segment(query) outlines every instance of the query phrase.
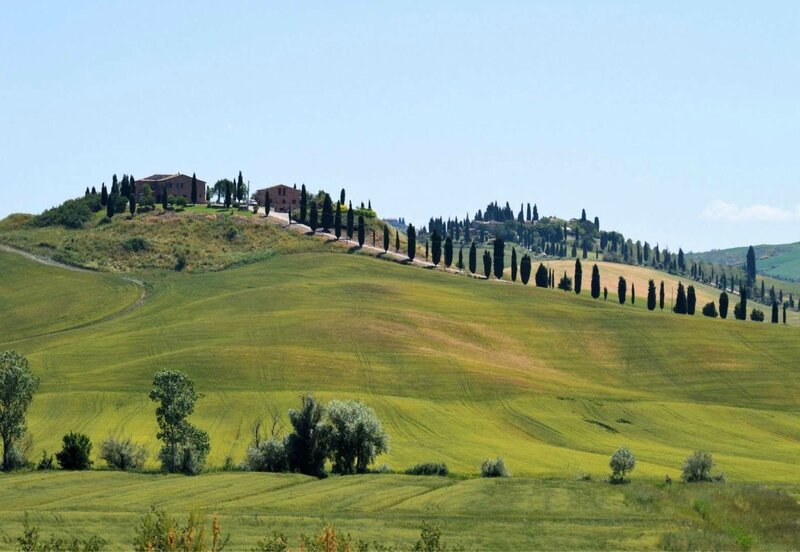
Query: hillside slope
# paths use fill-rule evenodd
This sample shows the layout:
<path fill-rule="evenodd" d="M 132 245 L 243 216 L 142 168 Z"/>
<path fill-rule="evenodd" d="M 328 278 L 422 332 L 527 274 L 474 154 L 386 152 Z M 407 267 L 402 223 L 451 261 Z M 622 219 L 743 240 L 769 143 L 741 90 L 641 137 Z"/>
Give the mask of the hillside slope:
<path fill-rule="evenodd" d="M 682 459 L 694 448 L 711 449 L 722 470 L 737 480 L 788 481 L 796 479 L 796 459 L 800 449 L 800 387 L 795 360 L 800 349 L 797 330 L 789 327 L 675 316 L 545 289 L 497 284 L 407 267 L 362 256 L 316 253 L 285 254 L 222 272 L 194 274 L 163 272 L 144 274 L 150 291 L 146 304 L 99 323 L 45 336 L 53 311 L 42 305 L 34 315 L 23 313 L 24 296 L 0 322 L 0 349 L 15 348 L 28 355 L 43 384 L 32 408 L 30 428 L 38 448 L 53 450 L 66 430 L 85 430 L 96 442 L 110 433 L 129 433 L 156 449 L 153 407 L 147 397 L 153 373 L 162 367 L 186 370 L 204 394 L 193 420 L 212 434 L 212 463 L 220 465 L 227 456 L 241 460 L 249 439 L 248 428 L 254 417 L 274 407 L 283 412 L 295 405 L 299 394 L 311 390 L 323 398 L 361 398 L 377 410 L 392 437 L 392 452 L 381 460 L 401 469 L 419 461 L 445 461 L 456 471 L 472 474 L 483 457 L 504 455 L 516 474 L 572 475 L 582 472 L 605 474 L 609 454 L 622 443 L 634 448 L 639 459 L 638 473 L 677 476 Z M 1 263 L 22 277 L 31 260 L 0 252 Z M 16 318 L 30 337 L 9 342 L 9 320 Z M 87 279 L 72 284 L 80 289 L 92 285 Z M 56 275 L 62 268 L 38 267 Z"/>
<path fill-rule="evenodd" d="M 757 262 L 757 272 L 762 275 L 770 276 L 779 279 L 797 282 L 800 281 L 800 242 L 795 243 L 772 245 L 765 244 L 754 246 Z M 721 265 L 734 266 L 742 265 L 746 256 L 748 247 L 734 248 L 687 254 L 689 259 L 698 259 L 703 261 Z"/>

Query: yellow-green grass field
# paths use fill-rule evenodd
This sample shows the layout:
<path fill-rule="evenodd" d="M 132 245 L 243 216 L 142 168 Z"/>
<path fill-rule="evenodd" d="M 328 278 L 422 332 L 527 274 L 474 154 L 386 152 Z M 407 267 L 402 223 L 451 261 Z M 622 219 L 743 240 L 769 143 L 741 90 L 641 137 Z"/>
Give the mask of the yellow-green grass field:
<path fill-rule="evenodd" d="M 573 543 L 569 538 L 594 500 L 604 503 L 604 517 L 593 529 L 607 548 L 651 547 L 684 516 L 653 506 L 663 523 L 630 512 L 613 509 L 633 490 L 573 480 L 586 473 L 596 481 L 608 476 L 608 457 L 620 445 L 630 446 L 639 460 L 634 476 L 649 481 L 642 492 L 657 492 L 653 483 L 668 474 L 677 481 L 682 460 L 694 449 L 711 449 L 734 494 L 746 483 L 797 486 L 800 449 L 800 391 L 798 359 L 800 334 L 794 327 L 654 313 L 588 297 L 590 262 L 585 266 L 584 294 L 475 280 L 356 255 L 326 253 L 322 239 L 280 236 L 281 240 L 298 240 L 300 253 L 288 254 L 290 246 L 236 268 L 207 273 L 137 272 L 148 293 L 141 303 L 141 287 L 119 275 L 77 272 L 41 265 L 15 254 L 0 252 L 1 289 L 0 350 L 13 348 L 27 355 L 42 384 L 28 417 L 35 450 L 56 451 L 65 431 L 87 432 L 97 447 L 108 434 L 130 435 L 156 452 L 154 406 L 147 397 L 154 371 L 163 368 L 184 370 L 204 395 L 191 421 L 210 432 L 212 466 L 244 459 L 251 420 L 275 407 L 284 414 L 305 391 L 323 398 L 360 399 L 376 409 L 391 437 L 391 452 L 378 460 L 400 471 L 418 462 L 443 461 L 457 474 L 474 475 L 482 459 L 503 455 L 515 477 L 508 482 L 373 476 L 312 481 L 292 476 L 229 473 L 179 479 L 145 474 L 25 474 L 0 477 L 3 490 L 31 500 L 11 507 L 18 521 L 25 509 L 68 529 L 80 526 L 88 516 L 99 529 L 126 524 L 149 503 L 166 503 L 177 512 L 197 506 L 218 510 L 237 527 L 261 516 L 264 524 L 247 530 L 252 537 L 280 522 L 310 532 L 328 512 L 341 512 L 344 529 L 378 535 L 390 527 L 398 538 L 412 536 L 422 514 L 435 510 L 466 543 L 483 543 L 481 534 L 504 534 L 507 544 L 592 547 L 591 530 Z M 283 505 L 271 490 L 285 479 L 321 495 L 310 507 L 303 503 L 304 493 L 286 492 L 295 505 Z M 510 494 L 546 504 L 540 508 L 511 502 L 499 522 L 481 512 Z M 57 495 L 94 497 L 88 501 L 104 513 L 96 517 L 62 502 Z M 539 515 L 555 497 L 569 497 L 558 522 Z M 434 491 L 403 498 L 431 485 L 443 485 L 452 496 L 430 506 Z M 388 515 L 385 508 L 360 509 L 362 501 L 382 500 L 401 510 Z M 614 532 L 615 514 L 628 520 L 624 531 Z M 131 493 L 131 507 L 125 505 L 120 490 Z M 412 513 L 402 513 L 411 499 Z M 71 298 L 66 306 L 56 296 Z"/>

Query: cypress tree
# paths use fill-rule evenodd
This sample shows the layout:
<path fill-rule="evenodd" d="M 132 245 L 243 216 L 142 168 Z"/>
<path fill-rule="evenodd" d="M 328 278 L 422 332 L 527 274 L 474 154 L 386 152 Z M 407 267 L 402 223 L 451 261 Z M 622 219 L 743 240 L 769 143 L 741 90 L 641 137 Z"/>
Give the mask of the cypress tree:
<path fill-rule="evenodd" d="M 686 293 L 683 284 L 679 281 L 676 298 L 675 304 L 673 310 L 677 314 L 687 314 L 688 309 Z"/>
<path fill-rule="evenodd" d="M 631 304 L 635 304 L 635 284 L 636 283 L 632 282 L 631 287 Z"/>
<path fill-rule="evenodd" d="M 242 173 L 240 169 L 238 176 L 236 191 L 236 195 L 238 202 L 243 201 L 245 194 L 245 188 Z"/>
<path fill-rule="evenodd" d="M 761 288 L 760 297 L 762 302 L 765 302 L 765 283 L 763 279 L 762 278 L 761 284 Z"/>
<path fill-rule="evenodd" d="M 269 216 L 271 209 L 271 200 L 268 192 L 265 192 L 264 208 L 265 212 L 265 218 Z M 289 219 L 291 219 L 291 214 L 289 211 Z"/>
<path fill-rule="evenodd" d="M 325 232 L 329 232 L 334 223 L 334 217 L 332 200 L 329 194 L 326 193 L 323 200 L 322 212 L 321 221 L 321 226 Z"/>
<path fill-rule="evenodd" d="M 459 253 L 457 267 L 458 269 L 463 271 L 464 267 L 465 268 L 463 260 L 463 247 L 462 245 L 459 249 Z"/>
<path fill-rule="evenodd" d="M 493 246 L 493 254 L 494 274 L 496 279 L 502 279 L 504 271 L 504 241 L 500 238 L 495 238 Z"/>
<path fill-rule="evenodd" d="M 137 207 L 136 201 L 135 194 L 131 194 L 129 198 L 129 210 L 132 218 L 135 215 Z"/>
<path fill-rule="evenodd" d="M 627 284 L 625 278 L 621 275 L 618 282 L 618 299 L 620 304 L 625 304 L 626 300 L 627 288 Z"/>
<path fill-rule="evenodd" d="M 747 316 L 747 291 L 745 286 L 741 284 L 740 289 L 740 299 L 739 303 L 735 306 L 734 311 L 735 318 L 738 320 L 746 320 Z"/>
<path fill-rule="evenodd" d="M 314 234 L 318 225 L 318 210 L 316 201 L 312 201 L 311 203 L 309 220 L 308 224 L 311 229 L 311 233 Z"/>
<path fill-rule="evenodd" d="M 168 207 L 168 193 L 165 185 L 162 190 L 161 199 L 162 207 L 164 211 L 166 211 Z M 226 194 L 226 201 L 228 197 Z"/>
<path fill-rule="evenodd" d="M 538 267 L 534 278 L 536 287 L 547 288 L 550 284 L 550 273 L 544 265 L 540 263 L 539 267 Z"/>
<path fill-rule="evenodd" d="M 413 225 L 409 224 L 407 231 L 407 236 L 408 244 L 407 242 L 408 250 L 408 256 L 409 260 L 413 261 L 415 257 L 416 253 L 416 231 Z"/>
<path fill-rule="evenodd" d="M 519 269 L 520 271 L 520 278 L 523 285 L 527 285 L 529 281 L 531 273 L 531 260 L 529 254 L 524 254 L 521 260 Z"/>
<path fill-rule="evenodd" d="M 660 285 L 659 296 L 659 307 L 661 311 L 663 311 L 665 304 L 665 286 L 664 281 L 661 281 Z"/>
<path fill-rule="evenodd" d="M 198 191 L 196 175 L 194 172 L 192 176 L 191 187 L 191 203 L 196 205 L 197 201 L 197 197 Z"/>
<path fill-rule="evenodd" d="M 748 251 L 746 257 L 746 267 L 747 283 L 750 288 L 754 284 L 756 276 L 756 259 L 754 249 L 752 246 L 749 246 Z"/>
<path fill-rule="evenodd" d="M 477 269 L 477 251 L 476 244 L 473 240 L 470 246 L 468 262 L 469 260 L 469 269 L 470 273 L 474 274 Z"/>
<path fill-rule="evenodd" d="M 399 253 L 400 249 L 400 242 L 399 229 L 397 229 L 396 232 L 395 245 L 396 253 Z"/>
<path fill-rule="evenodd" d="M 352 202 L 350 202 L 348 208 L 347 217 L 346 222 L 347 220 L 347 229 L 348 239 L 352 240 L 354 233 L 355 220 L 353 207 L 352 206 Z"/>
<path fill-rule="evenodd" d="M 532 214 L 531 207 L 530 203 L 527 203 L 527 210 L 526 215 L 526 219 L 529 223 L 532 219 Z"/>
<path fill-rule="evenodd" d="M 484 271 L 485 277 L 487 280 L 490 278 L 492 267 L 492 256 L 488 250 L 484 250 L 483 259 Z"/>
<path fill-rule="evenodd" d="M 728 294 L 724 291 L 720 294 L 719 301 L 719 314 L 722 319 L 726 319 L 727 317 L 729 302 Z"/>
<path fill-rule="evenodd" d="M 340 199 L 339 201 L 340 205 L 344 205 L 345 203 L 345 190 L 346 189 L 342 188 L 340 194 Z"/>
<path fill-rule="evenodd" d="M 574 285 L 574 290 L 576 294 L 580 294 L 582 285 L 582 267 L 580 259 L 576 259 L 575 265 L 573 287 Z"/>
<path fill-rule="evenodd" d="M 772 323 L 776 325 L 779 321 L 779 312 L 778 305 L 777 301 L 773 301 L 772 306 Z"/>
<path fill-rule="evenodd" d="M 592 269 L 591 282 L 591 295 L 593 299 L 598 299 L 600 295 L 600 279 L 599 270 L 597 264 L 594 264 Z"/>
<path fill-rule="evenodd" d="M 363 214 L 359 214 L 358 223 L 358 239 L 359 247 L 363 247 L 365 240 L 365 220 Z"/>
<path fill-rule="evenodd" d="M 512 282 L 516 282 L 517 276 L 517 269 L 518 271 L 517 262 L 517 255 L 514 247 L 512 247 L 511 260 L 511 276 Z"/>
<path fill-rule="evenodd" d="M 225 208 L 230 208 L 232 204 L 232 197 L 233 191 L 232 189 L 234 185 L 233 183 L 228 181 L 225 185 L 225 203 L 224 201 Z M 167 193 L 165 186 L 163 195 L 166 197 Z"/>
<path fill-rule="evenodd" d="M 334 214 L 334 229 L 336 238 L 338 241 L 341 237 L 342 231 L 341 207 L 341 203 L 337 202 L 336 206 L 336 210 Z"/>
<path fill-rule="evenodd" d="M 445 240 L 444 249 L 444 263 L 446 268 L 448 268 L 452 265 L 453 257 L 453 243 L 452 239 L 449 235 Z"/>
<path fill-rule="evenodd" d="M 650 279 L 648 283 L 647 308 L 651 311 L 655 310 L 657 301 L 656 296 L 656 289 L 655 285 L 654 280 Z"/>
<path fill-rule="evenodd" d="M 97 195 L 97 192 L 95 187 L 93 186 L 91 189 L 91 195 Z"/>
<path fill-rule="evenodd" d="M 585 209 L 582 209 L 581 220 L 581 222 L 586 222 L 587 220 L 586 213 Z"/>
<path fill-rule="evenodd" d="M 302 184 L 301 188 L 300 199 L 300 222 L 305 225 L 307 221 L 308 207 L 308 196 L 305 184 Z M 348 237 L 352 238 L 352 234 L 350 232 Z M 226 196 L 226 202 L 227 200 L 227 194 Z"/>
<path fill-rule="evenodd" d="M 599 217 L 596 216 L 594 219 L 594 225 L 596 230 L 599 231 L 600 229 L 600 224 Z"/>
<path fill-rule="evenodd" d="M 434 266 L 438 266 L 441 259 L 442 247 L 441 249 L 442 241 L 441 237 L 439 234 L 438 229 L 434 229 L 431 237 L 432 243 L 432 261 Z"/>
<path fill-rule="evenodd" d="M 106 205 L 107 207 L 108 199 L 108 192 L 105 183 L 102 183 L 101 190 L 101 206 L 105 207 Z"/>
<path fill-rule="evenodd" d="M 693 285 L 689 285 L 687 289 L 687 315 L 694 315 L 696 306 L 696 298 L 695 289 Z"/>
<path fill-rule="evenodd" d="M 107 216 L 110 220 L 114 216 L 115 212 L 115 205 L 117 196 L 115 194 L 111 194 L 108 199 L 106 207 L 107 212 Z"/>
<path fill-rule="evenodd" d="M 90 194 L 90 192 L 88 186 L 86 188 L 84 197 L 88 197 Z"/>
<path fill-rule="evenodd" d="M 787 323 L 787 311 L 788 303 L 783 303 L 783 324 L 786 325 Z"/>
<path fill-rule="evenodd" d="M 118 196 L 120 192 L 118 180 L 116 175 L 115 173 L 112 177 L 112 185 L 109 194 L 109 196 L 113 195 L 117 195 Z"/>
<path fill-rule="evenodd" d="M 607 299 L 608 293 L 607 287 L 604 286 L 603 289 L 603 293 L 604 301 L 608 300 Z"/>
<path fill-rule="evenodd" d="M 388 225 L 384 223 L 383 234 L 383 244 L 384 252 L 387 253 L 390 246 L 390 230 Z"/>
<path fill-rule="evenodd" d="M 426 263 L 429 259 L 429 240 L 426 240 L 425 245 L 425 257 Z"/>

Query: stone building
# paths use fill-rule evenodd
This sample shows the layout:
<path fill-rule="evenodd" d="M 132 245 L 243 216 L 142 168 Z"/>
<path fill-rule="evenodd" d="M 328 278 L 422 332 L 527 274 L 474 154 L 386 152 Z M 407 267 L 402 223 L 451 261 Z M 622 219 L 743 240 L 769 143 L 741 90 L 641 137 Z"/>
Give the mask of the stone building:
<path fill-rule="evenodd" d="M 300 202 L 300 192 L 297 188 L 281 184 L 255 191 L 254 196 L 259 205 L 263 206 L 266 194 L 269 194 L 271 210 L 277 212 L 286 213 L 293 209 L 298 209 Z"/>
<path fill-rule="evenodd" d="M 145 186 L 149 186 L 152 190 L 156 203 L 160 202 L 164 190 L 166 189 L 168 196 L 185 197 L 188 203 L 192 203 L 192 176 L 176 173 L 178 174 L 156 174 L 135 181 L 135 189 L 137 201 L 140 199 L 141 193 Z M 197 193 L 196 204 L 206 204 L 206 182 L 197 178 Z"/>

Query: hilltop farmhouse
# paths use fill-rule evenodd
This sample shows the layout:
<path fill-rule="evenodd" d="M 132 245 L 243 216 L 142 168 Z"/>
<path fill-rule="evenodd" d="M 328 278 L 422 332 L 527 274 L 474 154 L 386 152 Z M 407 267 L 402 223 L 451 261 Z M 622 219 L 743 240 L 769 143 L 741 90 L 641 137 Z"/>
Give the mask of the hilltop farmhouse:
<path fill-rule="evenodd" d="M 168 196 L 184 197 L 190 204 L 192 201 L 192 177 L 180 173 L 175 174 L 156 174 L 135 181 L 135 190 L 137 201 L 138 201 L 145 186 L 149 186 L 152 190 L 155 198 L 161 198 L 164 190 L 166 189 Z M 203 204 L 206 202 L 206 182 L 197 178 L 197 186 L 196 203 Z"/>
<path fill-rule="evenodd" d="M 300 193 L 297 188 L 281 184 L 263 189 L 257 190 L 254 195 L 259 205 L 264 205 L 265 198 L 266 194 L 269 194 L 271 209 L 274 211 L 284 213 L 299 206 Z"/>

